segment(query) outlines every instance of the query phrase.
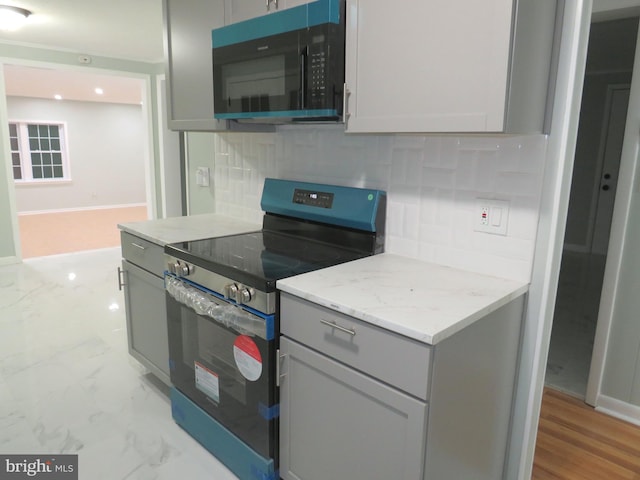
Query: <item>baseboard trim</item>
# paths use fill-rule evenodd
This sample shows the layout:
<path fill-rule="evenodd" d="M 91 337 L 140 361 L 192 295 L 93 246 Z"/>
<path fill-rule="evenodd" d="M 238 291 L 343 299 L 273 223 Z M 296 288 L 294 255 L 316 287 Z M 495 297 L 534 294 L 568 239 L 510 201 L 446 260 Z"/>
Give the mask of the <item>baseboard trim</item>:
<path fill-rule="evenodd" d="M 19 257 L 15 256 L 11 256 L 7 257 L 0 257 L 0 266 L 10 265 L 22 263 L 22 261 Z"/>
<path fill-rule="evenodd" d="M 595 410 L 628 422 L 640 426 L 640 407 L 605 395 L 597 395 Z"/>
<path fill-rule="evenodd" d="M 18 212 L 18 216 L 23 216 L 45 214 L 62 213 L 66 213 L 97 210 L 118 209 L 140 207 L 147 207 L 147 203 L 137 203 L 133 204 L 126 204 L 112 205 L 94 206 L 73 208 L 63 209 L 58 209 L 44 210 L 32 211 Z"/>

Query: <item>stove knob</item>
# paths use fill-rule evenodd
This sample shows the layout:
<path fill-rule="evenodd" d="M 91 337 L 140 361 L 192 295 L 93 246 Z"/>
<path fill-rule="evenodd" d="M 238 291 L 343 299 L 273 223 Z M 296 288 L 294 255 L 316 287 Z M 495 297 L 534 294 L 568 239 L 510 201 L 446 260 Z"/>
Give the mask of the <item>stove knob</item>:
<path fill-rule="evenodd" d="M 168 271 L 173 274 L 176 274 L 176 264 L 172 262 L 168 262 L 167 268 L 168 266 Z"/>
<path fill-rule="evenodd" d="M 224 289 L 226 298 L 229 298 L 237 301 L 238 288 L 236 284 L 228 284 L 230 285 L 226 285 Z"/>
<path fill-rule="evenodd" d="M 251 301 L 252 297 L 252 293 L 250 289 L 246 288 L 242 288 L 239 293 L 240 295 L 240 303 L 246 304 Z"/>
<path fill-rule="evenodd" d="M 189 265 L 185 264 L 184 264 L 180 266 L 180 275 L 183 276 L 187 276 L 191 273 Z"/>

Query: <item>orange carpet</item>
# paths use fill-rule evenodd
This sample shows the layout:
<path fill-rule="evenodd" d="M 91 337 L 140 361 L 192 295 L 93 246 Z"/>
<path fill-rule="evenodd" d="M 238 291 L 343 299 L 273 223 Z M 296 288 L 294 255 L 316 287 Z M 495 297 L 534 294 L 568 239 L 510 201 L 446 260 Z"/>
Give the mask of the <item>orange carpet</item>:
<path fill-rule="evenodd" d="M 18 217 L 22 251 L 23 258 L 28 258 L 120 246 L 120 233 L 116 224 L 147 220 L 147 210 L 146 206 L 120 208 L 88 210 L 69 212 L 22 215 Z"/>

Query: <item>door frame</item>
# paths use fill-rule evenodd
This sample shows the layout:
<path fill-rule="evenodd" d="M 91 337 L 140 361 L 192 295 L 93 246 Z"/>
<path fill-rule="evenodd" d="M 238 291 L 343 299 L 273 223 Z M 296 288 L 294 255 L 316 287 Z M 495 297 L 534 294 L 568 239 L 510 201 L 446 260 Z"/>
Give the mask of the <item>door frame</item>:
<path fill-rule="evenodd" d="M 611 227 L 599 310 L 597 320 L 596 332 L 585 400 L 588 404 L 598 407 L 603 379 L 609 339 L 614 317 L 614 310 L 618 284 L 622 266 L 628 220 L 631 210 L 635 180 L 638 167 L 638 154 L 640 150 L 640 118 L 636 112 L 640 111 L 640 40 L 637 40 L 626 123 L 618 179 L 615 202 Z"/>
<path fill-rule="evenodd" d="M 0 121 L 4 118 L 6 125 L 8 120 L 7 115 L 7 97 L 3 69 L 4 65 L 14 65 L 24 67 L 30 67 L 74 71 L 89 71 L 95 74 L 128 77 L 142 80 L 142 93 L 143 103 L 142 108 L 145 137 L 144 142 L 144 160 L 146 201 L 149 219 L 157 218 L 157 201 L 156 174 L 154 138 L 154 106 L 155 100 L 152 94 L 152 77 L 155 75 L 111 69 L 104 69 L 92 67 L 79 67 L 62 63 L 56 63 L 12 57 L 2 56 L 0 60 L 0 111 L 4 112 L 0 117 Z M 22 259 L 22 255 L 15 190 L 13 175 L 8 175 L 7 180 L 9 190 L 14 244 L 16 254 L 15 259 L 19 263 Z M 7 158 L 11 158 L 9 150 L 8 133 L 7 129 L 6 138 L 3 142 L 6 147 Z"/>

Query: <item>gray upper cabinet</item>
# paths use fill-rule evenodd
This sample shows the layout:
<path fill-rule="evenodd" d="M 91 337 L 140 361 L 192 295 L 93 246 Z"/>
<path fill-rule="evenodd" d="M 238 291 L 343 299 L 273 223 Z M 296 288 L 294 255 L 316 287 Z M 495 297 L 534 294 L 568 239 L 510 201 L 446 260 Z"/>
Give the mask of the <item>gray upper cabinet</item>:
<path fill-rule="evenodd" d="M 235 23 L 270 13 L 308 3 L 313 0 L 225 0 L 225 24 Z"/>
<path fill-rule="evenodd" d="M 224 0 L 163 0 L 165 54 L 165 68 L 167 87 L 167 103 L 168 125 L 171 130 L 194 131 L 214 131 L 227 129 L 227 121 L 214 120 L 213 80 L 211 30 L 224 25 L 225 9 Z"/>
<path fill-rule="evenodd" d="M 346 131 L 354 133 L 471 132 L 539 133 L 543 130 L 549 87 L 550 70 L 553 64 L 553 43 L 556 20 L 556 1 L 524 0 L 459 0 L 405 0 L 400 7 L 383 0 L 347 0 L 346 55 L 346 83 L 349 94 L 345 108 Z"/>

